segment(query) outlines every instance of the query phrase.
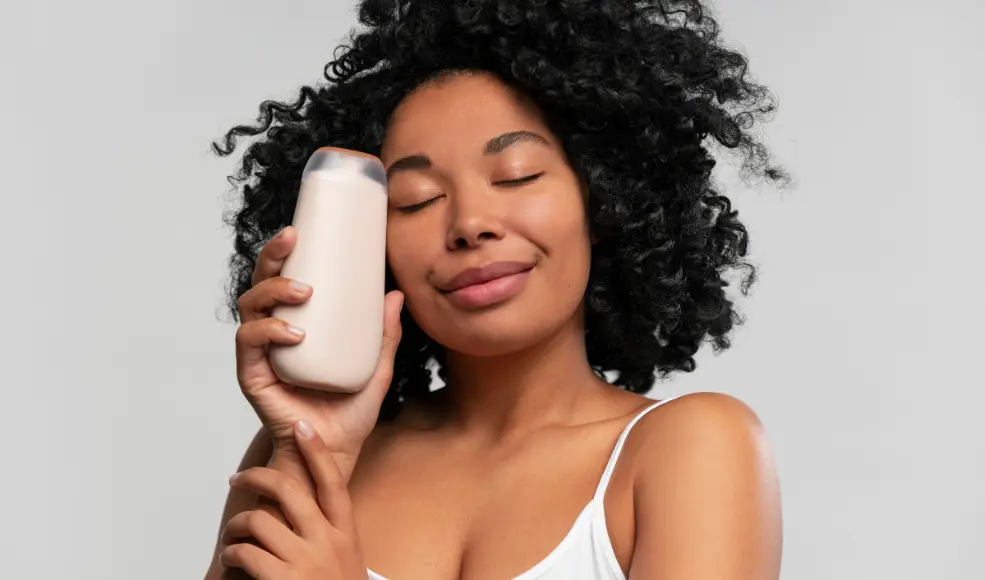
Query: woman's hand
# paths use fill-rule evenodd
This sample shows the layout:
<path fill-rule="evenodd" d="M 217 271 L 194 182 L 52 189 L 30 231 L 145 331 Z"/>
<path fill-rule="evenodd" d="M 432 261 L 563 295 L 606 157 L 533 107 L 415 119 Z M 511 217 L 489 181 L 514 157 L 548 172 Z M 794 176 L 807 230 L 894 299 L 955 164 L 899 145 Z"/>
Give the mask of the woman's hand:
<path fill-rule="evenodd" d="M 321 437 L 339 465 L 347 482 L 362 445 L 375 425 L 383 399 L 389 387 L 393 372 L 393 361 L 401 335 L 400 317 L 403 295 L 395 290 L 386 296 L 382 348 L 377 368 L 365 388 L 356 393 L 330 393 L 298 388 L 284 383 L 275 375 L 267 356 L 268 344 L 295 344 L 303 340 L 303 329 L 293 331 L 285 321 L 270 317 L 271 309 L 278 304 L 297 304 L 305 302 L 311 295 L 311 288 L 279 276 L 284 261 L 295 246 L 296 230 L 289 225 L 263 247 L 259 255 L 253 276 L 253 287 L 240 298 L 238 306 L 241 323 L 236 335 L 237 375 L 242 391 L 257 413 L 273 442 L 275 456 L 297 456 L 292 428 L 297 421 L 305 419 Z"/>
<path fill-rule="evenodd" d="M 329 578 L 341 580 L 367 579 L 367 572 L 355 526 L 346 482 L 330 451 L 308 422 L 300 421 L 295 426 L 296 443 L 307 465 L 315 486 L 315 499 L 301 482 L 275 469 L 259 467 L 247 470 L 233 476 L 229 483 L 235 488 L 245 489 L 276 501 L 284 512 L 290 527 L 261 509 L 243 512 L 231 518 L 222 534 L 222 543 L 228 547 L 221 553 L 221 562 L 225 567 L 242 569 L 252 578 L 266 580 L 320 580 Z M 253 539 L 258 543 L 235 543 L 247 538 Z"/>

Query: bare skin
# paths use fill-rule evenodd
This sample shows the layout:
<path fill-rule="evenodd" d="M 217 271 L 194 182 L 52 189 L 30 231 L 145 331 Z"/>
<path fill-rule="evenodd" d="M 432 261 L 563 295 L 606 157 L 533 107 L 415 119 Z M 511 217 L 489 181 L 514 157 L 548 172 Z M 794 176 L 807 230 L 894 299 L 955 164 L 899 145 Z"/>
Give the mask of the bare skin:
<path fill-rule="evenodd" d="M 406 408 L 394 423 L 362 432 L 371 404 L 322 407 L 319 431 L 343 466 L 365 563 L 374 571 L 392 579 L 501 579 L 522 573 L 551 553 L 591 498 L 618 435 L 633 416 L 654 401 L 607 384 L 592 373 L 585 354 L 582 298 L 587 281 L 591 247 L 582 186 L 536 107 L 493 78 L 482 74 L 451 78 L 422 87 L 403 102 L 392 118 L 380 158 L 391 171 L 387 255 L 408 309 L 420 326 L 447 349 L 449 386 Z M 778 578 L 782 542 L 778 483 L 768 447 L 756 414 L 735 398 L 715 393 L 694 393 L 659 407 L 641 420 L 628 439 L 604 500 L 609 535 L 620 566 L 630 579 L 771 580 Z M 520 294 L 490 307 L 474 309 L 458 305 L 441 290 L 458 270 L 503 260 L 533 263 Z M 260 433 L 239 468 L 270 464 L 310 486 L 310 478 L 285 439 Z M 259 280 L 279 278 L 274 258 L 289 250 L 290 233 L 280 249 L 261 257 Z M 259 413 L 265 424 L 290 425 L 277 419 L 315 412 L 309 402 L 293 400 L 289 414 Z M 223 515 L 223 524 L 237 512 L 251 509 L 255 498 L 232 492 Z M 221 576 L 218 546 L 208 580 Z M 387 386 L 378 384 L 366 401 L 382 395 Z M 331 426 L 336 422 L 357 427 L 340 430 Z"/>

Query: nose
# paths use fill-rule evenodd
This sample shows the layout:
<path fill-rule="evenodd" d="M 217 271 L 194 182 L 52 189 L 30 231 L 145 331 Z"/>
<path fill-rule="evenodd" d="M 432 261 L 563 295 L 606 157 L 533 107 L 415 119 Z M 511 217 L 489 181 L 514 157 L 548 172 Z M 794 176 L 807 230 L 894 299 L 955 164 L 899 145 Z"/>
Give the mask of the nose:
<path fill-rule="evenodd" d="M 505 231 L 499 206 L 493 192 L 480 185 L 468 187 L 459 188 L 452 200 L 453 211 L 446 242 L 449 250 L 476 248 L 485 242 L 502 239 Z"/>

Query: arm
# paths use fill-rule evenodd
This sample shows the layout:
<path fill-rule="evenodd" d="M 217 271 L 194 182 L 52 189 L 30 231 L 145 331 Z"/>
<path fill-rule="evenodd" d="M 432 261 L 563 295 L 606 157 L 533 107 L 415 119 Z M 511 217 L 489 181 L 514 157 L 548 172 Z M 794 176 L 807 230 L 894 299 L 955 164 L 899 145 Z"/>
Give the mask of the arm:
<path fill-rule="evenodd" d="M 718 393 L 700 393 L 683 398 L 658 421 L 652 421 L 647 427 L 634 484 L 634 499 L 637 527 L 634 551 L 629 580 L 778 580 L 782 547 L 782 530 L 779 487 L 775 468 L 762 426 L 754 412 L 738 399 Z"/>
<path fill-rule="evenodd" d="M 222 578 L 223 569 L 219 562 L 219 555 L 222 547 L 219 541 L 222 531 L 228 521 L 237 514 L 254 508 L 257 501 L 257 495 L 239 490 L 230 490 L 222 514 L 213 557 L 204 580 L 218 580 Z M 272 443 L 265 430 L 261 428 L 249 445 L 238 467 L 237 472 L 254 467 L 266 465 L 271 458 L 272 450 Z"/>
<path fill-rule="evenodd" d="M 227 571 L 221 564 L 219 559 L 223 546 L 220 541 L 222 531 L 230 519 L 236 515 L 247 510 L 262 509 L 272 514 L 280 520 L 285 521 L 284 515 L 276 503 L 240 489 L 230 489 L 221 518 L 212 560 L 204 580 L 234 580 L 249 578 L 239 570 L 234 569 Z M 254 467 L 265 466 L 271 467 L 293 477 L 299 481 L 310 491 L 311 495 L 315 495 L 314 483 L 300 453 L 290 454 L 283 452 L 274 453 L 272 441 L 262 427 L 253 439 L 237 469 L 238 473 Z"/>
<path fill-rule="evenodd" d="M 230 489 L 222 514 L 213 557 L 204 580 L 220 580 L 224 578 L 224 569 L 218 560 L 223 546 L 219 540 L 223 529 L 231 518 L 239 513 L 259 507 L 269 511 L 283 521 L 283 516 L 276 504 L 259 497 L 256 494 L 237 489 Z M 310 477 L 306 470 L 297 463 L 285 461 L 283 457 L 274 456 L 272 442 L 262 427 L 249 445 L 236 471 L 241 472 L 249 468 L 268 465 L 279 469 L 310 485 Z"/>

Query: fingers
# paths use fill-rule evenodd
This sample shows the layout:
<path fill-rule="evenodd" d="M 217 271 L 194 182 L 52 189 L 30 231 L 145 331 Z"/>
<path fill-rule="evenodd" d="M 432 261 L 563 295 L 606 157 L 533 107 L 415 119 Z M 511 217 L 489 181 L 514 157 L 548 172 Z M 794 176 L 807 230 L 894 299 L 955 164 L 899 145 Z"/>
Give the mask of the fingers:
<path fill-rule="evenodd" d="M 373 380 L 382 384 L 384 391 L 389 387 L 393 373 L 394 358 L 402 336 L 402 328 L 400 320 L 400 315 L 403 307 L 404 295 L 399 291 L 394 290 L 386 295 L 384 306 L 384 322 L 383 339 L 380 357 Z"/>
<path fill-rule="evenodd" d="M 255 286 L 264 280 L 279 275 L 284 261 L 294 248 L 296 241 L 296 229 L 291 226 L 286 226 L 268 242 L 264 246 L 259 253 L 250 284 Z"/>
<path fill-rule="evenodd" d="M 294 531 L 304 538 L 316 538 L 325 528 L 326 518 L 310 492 L 296 479 L 271 468 L 255 467 L 236 474 L 231 478 L 230 485 L 235 488 L 246 489 L 277 502 Z"/>
<path fill-rule="evenodd" d="M 403 306 L 404 296 L 402 292 L 398 291 L 391 291 L 385 298 L 385 306 L 383 352 L 388 355 L 391 360 L 395 354 L 402 332 L 402 327 L 400 321 L 400 317 Z"/>
<path fill-rule="evenodd" d="M 302 282 L 280 277 L 272 277 L 262 281 L 241 296 L 237 306 L 241 321 L 247 322 L 268 316 L 271 309 L 278 304 L 295 304 L 302 303 L 310 298 L 312 291 L 310 286 Z"/>
<path fill-rule="evenodd" d="M 269 513 L 261 510 L 252 510 L 239 513 L 228 521 L 221 535 L 221 541 L 223 545 L 231 545 L 250 538 L 254 539 L 275 556 L 284 561 L 293 561 L 301 550 L 301 540 L 282 522 Z"/>
<path fill-rule="evenodd" d="M 245 571 L 251 578 L 263 580 L 281 578 L 285 567 L 285 563 L 262 548 L 252 544 L 242 543 L 229 546 L 222 553 L 220 557 L 220 563 L 227 568 L 239 568 Z"/>
<path fill-rule="evenodd" d="M 272 343 L 277 344 L 298 344 L 304 337 L 304 331 L 294 327 L 282 320 L 274 318 L 264 318 L 244 323 L 239 326 L 236 333 L 236 355 L 238 376 L 241 383 L 246 388 L 251 382 L 251 369 L 261 364 L 265 364 L 267 357 L 266 346 Z"/>
<path fill-rule="evenodd" d="M 301 420 L 295 424 L 295 437 L 315 484 L 318 503 L 325 517 L 331 525 L 348 535 L 355 535 L 355 526 L 347 484 L 334 458 L 322 439 L 308 422 Z"/>

